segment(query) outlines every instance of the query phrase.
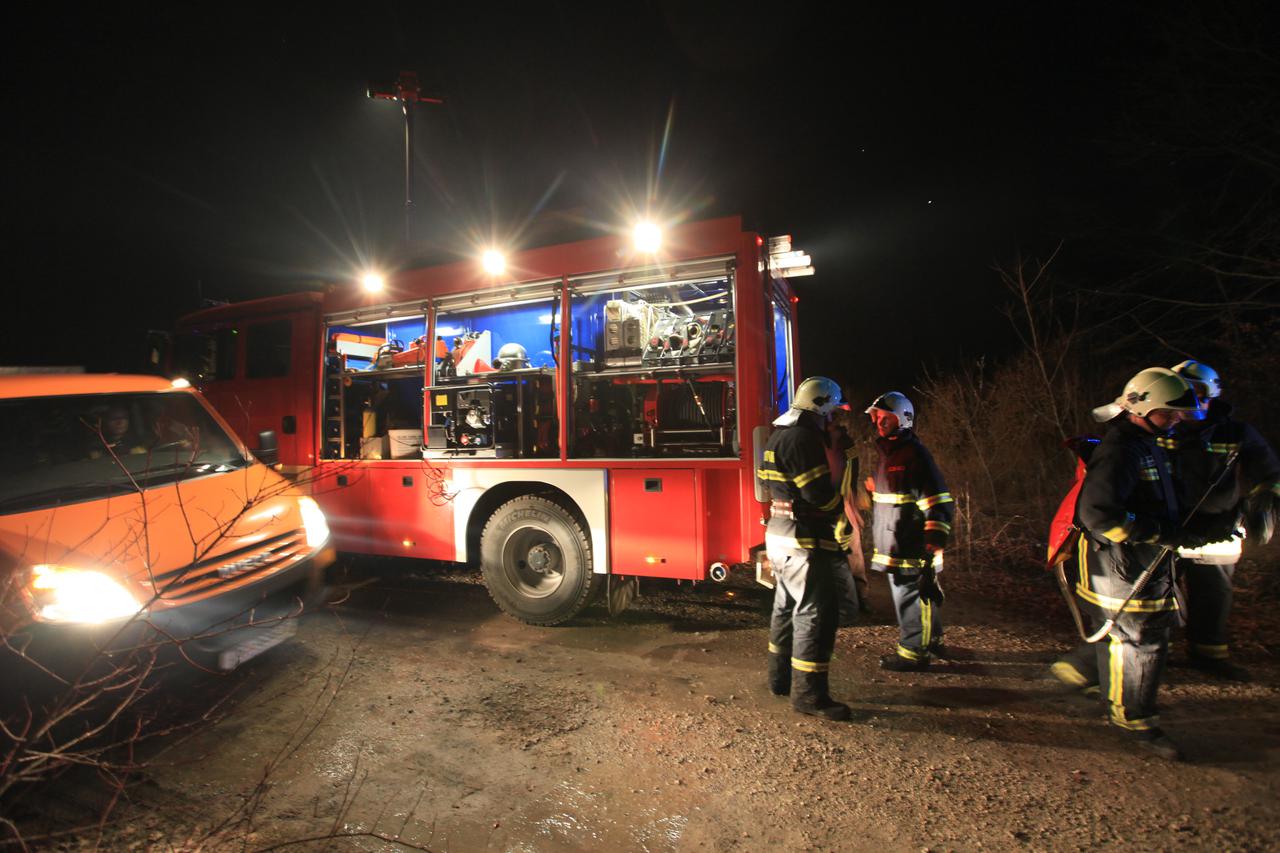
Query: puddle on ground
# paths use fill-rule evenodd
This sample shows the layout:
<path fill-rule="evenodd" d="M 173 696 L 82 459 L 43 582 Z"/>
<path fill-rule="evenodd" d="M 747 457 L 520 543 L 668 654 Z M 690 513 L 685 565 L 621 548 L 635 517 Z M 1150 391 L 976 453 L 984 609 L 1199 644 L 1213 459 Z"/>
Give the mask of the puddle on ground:
<path fill-rule="evenodd" d="M 585 789 L 569 782 L 561 782 L 547 794 L 529 805 L 505 823 L 506 843 L 503 849 L 517 853 L 539 853 L 550 850 L 581 850 L 620 849 L 662 853 L 678 849 L 689 819 L 684 814 L 663 814 L 660 809 L 650 806 L 634 809 L 615 802 L 606 794 Z"/>

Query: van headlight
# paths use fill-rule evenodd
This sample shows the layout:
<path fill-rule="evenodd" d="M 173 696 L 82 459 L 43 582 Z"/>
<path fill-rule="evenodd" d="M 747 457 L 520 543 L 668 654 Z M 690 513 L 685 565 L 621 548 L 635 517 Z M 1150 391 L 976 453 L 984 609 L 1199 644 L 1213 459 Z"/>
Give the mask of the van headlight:
<path fill-rule="evenodd" d="M 141 609 L 141 605 L 129 591 L 107 575 L 97 571 L 45 564 L 32 566 L 29 589 L 35 616 L 42 621 L 95 624 L 135 616 Z"/>
<path fill-rule="evenodd" d="M 308 546 L 314 548 L 318 547 L 325 543 L 330 535 L 329 527 L 322 511 L 314 499 L 305 496 L 298 498 L 299 509 L 301 513 Z"/>

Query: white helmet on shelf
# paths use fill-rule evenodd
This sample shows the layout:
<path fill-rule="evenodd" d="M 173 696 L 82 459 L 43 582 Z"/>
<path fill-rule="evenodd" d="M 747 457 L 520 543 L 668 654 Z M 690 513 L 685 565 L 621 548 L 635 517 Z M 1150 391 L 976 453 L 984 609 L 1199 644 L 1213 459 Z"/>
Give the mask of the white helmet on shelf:
<path fill-rule="evenodd" d="M 529 366 L 526 349 L 519 343 L 512 342 L 502 345 L 495 359 L 494 367 L 500 370 L 509 370 L 525 368 Z"/>

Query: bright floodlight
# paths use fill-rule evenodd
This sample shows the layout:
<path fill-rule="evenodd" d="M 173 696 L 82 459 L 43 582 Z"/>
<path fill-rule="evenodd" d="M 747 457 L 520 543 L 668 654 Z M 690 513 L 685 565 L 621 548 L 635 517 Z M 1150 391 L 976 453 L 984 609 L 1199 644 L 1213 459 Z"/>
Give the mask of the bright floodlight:
<path fill-rule="evenodd" d="M 505 269 L 505 258 L 502 253 L 493 249 L 484 251 L 482 258 L 482 264 L 485 271 L 491 275 L 499 275 L 503 273 Z"/>
<path fill-rule="evenodd" d="M 362 284 L 365 290 L 370 293 L 377 293 L 382 291 L 385 286 L 385 280 L 383 276 L 377 273 L 369 272 L 362 277 Z"/>
<path fill-rule="evenodd" d="M 639 252 L 649 254 L 657 252 L 661 244 L 662 235 L 659 226 L 646 220 L 636 225 L 633 232 L 633 239 L 635 247 Z"/>

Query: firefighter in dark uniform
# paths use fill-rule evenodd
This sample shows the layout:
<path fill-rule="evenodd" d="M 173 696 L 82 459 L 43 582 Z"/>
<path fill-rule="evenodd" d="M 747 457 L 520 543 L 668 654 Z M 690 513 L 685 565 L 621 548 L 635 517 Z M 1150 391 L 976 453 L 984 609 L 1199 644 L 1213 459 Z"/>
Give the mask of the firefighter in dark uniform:
<path fill-rule="evenodd" d="M 1082 531 L 1076 547 L 1077 575 L 1075 592 L 1090 630 L 1095 632 L 1109 618 L 1116 618 L 1110 634 L 1094 644 L 1083 644 L 1052 666 L 1053 676 L 1074 687 L 1087 689 L 1096 683 L 1110 722 L 1128 734 L 1139 745 L 1166 759 L 1180 759 L 1179 750 L 1157 725 L 1156 698 L 1177 608 L 1171 559 L 1163 559 L 1149 583 L 1126 604 L 1138 576 L 1171 548 L 1204 543 L 1204 537 L 1184 529 L 1169 459 L 1157 441 L 1182 420 L 1204 418 L 1190 384 L 1166 368 L 1150 368 L 1135 375 L 1115 403 L 1094 411 L 1099 418 L 1111 418 L 1107 433 L 1090 458 L 1076 508 L 1076 521 Z"/>
<path fill-rule="evenodd" d="M 776 581 L 768 650 L 768 682 L 773 694 L 790 695 L 794 710 L 832 720 L 846 720 L 851 716 L 848 706 L 830 699 L 829 670 L 837 628 L 836 572 L 845 564 L 845 556 L 836 541 L 835 526 L 843 510 L 841 495 L 833 485 L 826 450 L 827 439 L 826 420 L 841 401 L 841 390 L 833 380 L 814 376 L 801 383 L 788 410 L 774 421 L 776 428 L 766 445 L 758 475 L 768 486 L 772 500 L 765 543 Z"/>
<path fill-rule="evenodd" d="M 931 656 L 942 652 L 942 626 L 939 612 L 943 597 L 937 576 L 951 531 L 954 501 L 932 456 L 914 432 L 914 408 L 903 394 L 891 391 L 877 398 L 866 411 L 876 428 L 879 461 L 875 477 L 871 482 L 873 551 L 872 568 L 887 573 L 901 633 L 895 652 L 881 658 L 881 667 L 895 671 L 917 671 L 927 669 Z"/>
<path fill-rule="evenodd" d="M 1249 681 L 1249 672 L 1230 659 L 1227 622 L 1232 602 L 1232 578 L 1242 550 L 1238 524 L 1248 502 L 1248 535 L 1264 543 L 1269 537 L 1280 493 L 1280 459 L 1255 428 L 1233 418 L 1231 405 L 1221 398 L 1222 384 L 1219 374 L 1209 366 L 1189 359 L 1171 369 L 1190 383 L 1207 415 L 1204 420 L 1179 423 L 1171 438 L 1159 441 L 1172 452 L 1175 476 L 1180 482 L 1185 500 L 1194 501 L 1205 496 L 1197 513 L 1208 527 L 1231 531 L 1227 539 L 1210 542 L 1198 548 L 1179 548 L 1178 575 L 1186 580 L 1186 634 L 1191 665 L 1212 675 L 1230 680 Z M 1224 470 L 1230 461 L 1235 470 Z"/>

